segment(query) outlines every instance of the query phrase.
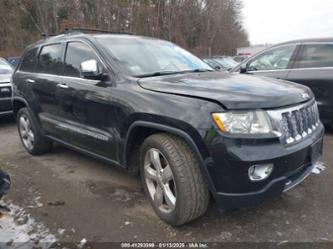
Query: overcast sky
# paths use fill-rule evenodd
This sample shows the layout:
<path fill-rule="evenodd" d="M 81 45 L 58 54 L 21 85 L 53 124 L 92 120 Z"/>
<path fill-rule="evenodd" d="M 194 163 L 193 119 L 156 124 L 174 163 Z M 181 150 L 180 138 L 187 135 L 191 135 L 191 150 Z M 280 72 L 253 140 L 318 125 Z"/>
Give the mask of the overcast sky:
<path fill-rule="evenodd" d="M 333 37 L 333 0 L 243 0 L 244 5 L 243 14 L 244 25 L 248 33 L 251 44 L 277 43 L 302 38 L 325 37 Z"/>

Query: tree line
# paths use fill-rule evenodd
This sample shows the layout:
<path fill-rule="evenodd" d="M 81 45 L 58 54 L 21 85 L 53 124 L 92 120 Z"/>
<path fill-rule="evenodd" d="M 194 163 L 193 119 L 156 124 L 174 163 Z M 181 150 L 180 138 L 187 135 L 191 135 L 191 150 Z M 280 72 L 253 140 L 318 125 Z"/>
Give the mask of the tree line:
<path fill-rule="evenodd" d="M 41 34 L 53 34 L 62 32 L 67 27 L 95 28 L 117 32 L 126 32 L 165 39 L 171 41 L 200 56 L 206 56 L 210 53 L 215 55 L 236 54 L 236 48 L 249 45 L 248 37 L 243 27 L 241 18 L 242 0 L 0 0 L 0 56 L 5 57 L 19 55 L 26 46 L 41 38 Z"/>

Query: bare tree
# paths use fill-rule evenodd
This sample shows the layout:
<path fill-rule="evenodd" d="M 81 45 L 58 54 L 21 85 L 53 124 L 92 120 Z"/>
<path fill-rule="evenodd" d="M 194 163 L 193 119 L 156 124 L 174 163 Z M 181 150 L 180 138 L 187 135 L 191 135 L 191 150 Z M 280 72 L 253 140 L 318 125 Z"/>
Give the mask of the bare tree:
<path fill-rule="evenodd" d="M 67 27 L 77 26 L 82 27 L 106 29 L 117 32 L 121 31 L 130 32 L 136 34 L 156 37 L 172 41 L 201 56 L 208 54 L 209 49 L 215 54 L 234 54 L 237 47 L 248 45 L 248 37 L 243 28 L 241 16 L 242 0 L 0 0 L 0 20 L 2 24 L 0 28 L 0 56 L 7 56 L 20 54 L 27 45 L 39 39 L 41 33 L 57 33 Z"/>

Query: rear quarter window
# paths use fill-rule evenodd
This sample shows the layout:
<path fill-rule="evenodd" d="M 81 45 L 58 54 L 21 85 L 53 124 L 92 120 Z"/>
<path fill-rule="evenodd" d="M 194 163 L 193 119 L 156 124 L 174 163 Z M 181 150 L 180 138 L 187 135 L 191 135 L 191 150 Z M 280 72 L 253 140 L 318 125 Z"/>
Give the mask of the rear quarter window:
<path fill-rule="evenodd" d="M 329 67 L 333 67 L 333 44 L 315 44 L 311 45 L 303 45 L 303 48 L 299 59 L 295 66 L 298 68 L 314 68 Z"/>
<path fill-rule="evenodd" d="M 38 48 L 35 48 L 28 50 L 24 55 L 22 59 L 21 66 L 20 64 L 20 69 L 21 71 L 30 72 L 34 72 L 36 67 L 37 61 L 37 54 Z"/>

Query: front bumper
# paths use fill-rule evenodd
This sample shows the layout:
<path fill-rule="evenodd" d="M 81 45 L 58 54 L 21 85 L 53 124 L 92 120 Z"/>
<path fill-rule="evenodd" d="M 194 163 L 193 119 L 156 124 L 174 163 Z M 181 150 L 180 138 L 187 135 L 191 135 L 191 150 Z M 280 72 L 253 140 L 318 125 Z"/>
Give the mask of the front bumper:
<path fill-rule="evenodd" d="M 13 113 L 12 104 L 12 98 L 0 98 L 0 116 L 12 115 L 11 114 Z"/>
<path fill-rule="evenodd" d="M 13 114 L 12 109 L 12 85 L 9 83 L 1 83 L 0 86 L 0 116 L 9 115 Z"/>
<path fill-rule="evenodd" d="M 322 147 L 324 132 L 323 124 L 320 124 L 319 128 L 308 137 L 299 143 L 289 146 L 282 145 L 279 141 L 269 140 L 260 140 L 256 141 L 250 140 L 234 140 L 218 135 L 211 141 L 210 146 L 213 162 L 207 166 L 213 185 L 211 190 L 218 206 L 224 209 L 235 209 L 255 204 L 263 201 L 271 197 L 279 195 L 297 185 L 305 179 L 317 165 L 319 158 L 322 153 Z M 274 163 L 274 168 L 273 173 L 266 179 L 260 182 L 252 182 L 248 176 L 248 168 L 253 165 L 261 163 Z"/>
<path fill-rule="evenodd" d="M 320 166 L 320 162 L 316 162 L 316 163 L 305 166 L 303 169 L 297 172 L 293 172 L 289 177 L 285 176 L 272 180 L 267 186 L 260 190 L 255 192 L 245 193 L 239 194 L 217 193 L 216 200 L 217 204 L 222 208 L 228 210 L 236 209 L 257 204 L 271 197 L 280 195 L 280 194 L 289 190 L 296 186 L 305 180 L 312 172 L 316 167 Z"/>

